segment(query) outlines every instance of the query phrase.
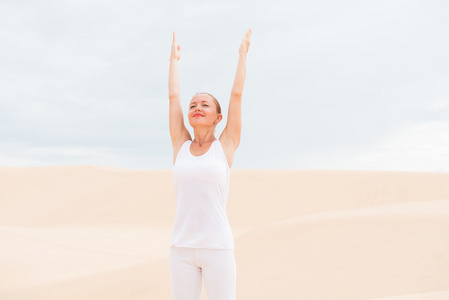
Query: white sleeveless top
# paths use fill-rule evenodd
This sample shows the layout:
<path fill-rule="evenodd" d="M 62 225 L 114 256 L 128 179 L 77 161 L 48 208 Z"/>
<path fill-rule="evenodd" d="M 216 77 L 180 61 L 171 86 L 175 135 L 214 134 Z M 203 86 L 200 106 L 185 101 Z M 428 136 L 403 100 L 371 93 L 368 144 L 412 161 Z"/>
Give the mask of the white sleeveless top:
<path fill-rule="evenodd" d="M 200 156 L 194 156 L 190 151 L 191 139 L 184 142 L 175 160 L 175 164 L 173 168 L 173 174 L 176 202 L 176 215 L 170 243 L 170 247 L 207 248 L 214 249 L 234 249 L 234 243 L 232 231 L 226 213 L 226 207 L 230 178 L 230 169 L 220 141 L 216 139 L 211 145 L 209 151 Z"/>

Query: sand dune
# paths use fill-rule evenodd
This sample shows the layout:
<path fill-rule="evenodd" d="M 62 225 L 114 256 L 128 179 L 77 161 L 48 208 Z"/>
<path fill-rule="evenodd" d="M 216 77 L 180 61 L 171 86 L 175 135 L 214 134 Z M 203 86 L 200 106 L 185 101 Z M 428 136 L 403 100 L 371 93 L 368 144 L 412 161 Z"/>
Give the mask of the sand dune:
<path fill-rule="evenodd" d="M 240 287 L 239 292 L 243 299 L 276 299 L 280 294 L 298 299 L 365 299 L 375 296 L 397 295 L 427 290 L 430 284 L 436 290 L 447 289 L 449 274 L 448 264 L 449 258 L 448 246 L 449 242 L 449 199 L 421 205 L 404 203 L 400 205 L 339 211 L 295 218 L 260 227 L 239 237 L 238 242 L 239 248 L 236 252 L 236 259 L 240 269 Z M 257 278 L 252 275 L 255 269 L 259 269 Z M 281 279 L 275 285 L 271 284 L 276 278 Z"/>
<path fill-rule="evenodd" d="M 140 171 L 106 167 L 84 166 L 70 166 L 66 167 L 7 168 L 0 168 L 0 181 L 4 187 L 0 191 L 0 225 L 21 226 L 27 227 L 108 225 L 113 226 L 151 225 L 162 225 L 169 226 L 174 218 L 174 211 L 172 174 L 170 170 L 158 171 Z"/>
<path fill-rule="evenodd" d="M 232 170 L 230 190 L 227 209 L 235 240 L 237 269 L 237 299 L 411 299 L 449 299 L 449 173 L 433 173 L 358 171 L 257 170 Z M 175 209 L 171 170 L 140 171 L 116 168 L 89 166 L 67 166 L 61 167 L 16 168 L 0 167 L 0 299 L 112 299 L 171 299 L 168 269 L 168 250 Z M 208 298 L 203 288 L 203 300 Z"/>
<path fill-rule="evenodd" d="M 421 293 L 419 294 L 411 294 L 396 296 L 390 297 L 376 298 L 372 298 L 368 300 L 445 300 L 449 299 L 449 291 L 442 291 L 440 292 Z"/>

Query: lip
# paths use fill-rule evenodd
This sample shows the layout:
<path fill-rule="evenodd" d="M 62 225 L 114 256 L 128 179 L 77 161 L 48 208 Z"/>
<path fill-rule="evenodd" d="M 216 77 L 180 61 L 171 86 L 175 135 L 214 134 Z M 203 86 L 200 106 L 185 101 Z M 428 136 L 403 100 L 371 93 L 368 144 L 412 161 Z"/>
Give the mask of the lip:
<path fill-rule="evenodd" d="M 200 116 L 202 117 L 204 116 L 200 114 L 196 114 L 192 117 Z"/>

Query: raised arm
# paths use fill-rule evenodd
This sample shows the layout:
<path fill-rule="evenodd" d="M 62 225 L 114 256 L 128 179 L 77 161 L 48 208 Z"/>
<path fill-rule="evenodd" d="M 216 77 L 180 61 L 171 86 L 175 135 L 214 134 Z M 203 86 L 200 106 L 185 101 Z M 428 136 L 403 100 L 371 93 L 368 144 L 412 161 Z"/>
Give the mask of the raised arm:
<path fill-rule="evenodd" d="M 246 57 L 250 43 L 250 38 L 252 31 L 251 29 L 248 29 L 241 43 L 239 50 L 239 56 L 236 74 L 235 77 L 231 93 L 226 127 L 223 131 L 224 138 L 227 142 L 231 144 L 233 149 L 236 150 L 240 142 L 241 130 L 241 102 L 246 74 Z"/>
<path fill-rule="evenodd" d="M 184 124 L 183 115 L 182 109 L 180 101 L 180 92 L 178 74 L 177 63 L 180 58 L 180 45 L 177 44 L 175 31 L 173 31 L 173 41 L 172 45 L 170 58 L 169 77 L 169 98 L 170 102 L 169 107 L 169 125 L 172 144 L 175 150 L 175 153 L 179 145 L 186 139 L 190 138 L 190 134 L 186 128 Z"/>

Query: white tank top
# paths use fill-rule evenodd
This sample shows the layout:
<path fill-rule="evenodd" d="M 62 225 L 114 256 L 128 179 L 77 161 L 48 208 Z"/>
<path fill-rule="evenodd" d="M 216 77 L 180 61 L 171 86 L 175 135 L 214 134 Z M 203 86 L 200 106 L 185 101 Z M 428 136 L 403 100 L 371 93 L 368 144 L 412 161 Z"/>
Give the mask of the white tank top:
<path fill-rule="evenodd" d="M 230 169 L 220 141 L 216 139 L 211 145 L 209 150 L 201 156 L 194 156 L 190 151 L 191 140 L 187 140 L 182 146 L 177 155 L 173 169 L 176 203 L 176 212 L 170 247 L 208 248 L 215 249 L 234 249 L 234 243 L 232 231 L 226 213 L 226 207 L 230 178 Z"/>

